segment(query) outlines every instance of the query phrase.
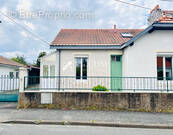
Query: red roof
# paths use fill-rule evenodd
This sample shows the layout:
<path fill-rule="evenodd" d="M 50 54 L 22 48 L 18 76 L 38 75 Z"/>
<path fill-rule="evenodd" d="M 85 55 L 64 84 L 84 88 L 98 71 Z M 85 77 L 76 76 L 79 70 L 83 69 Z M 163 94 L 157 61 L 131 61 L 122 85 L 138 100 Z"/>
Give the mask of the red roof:
<path fill-rule="evenodd" d="M 140 32 L 144 30 L 142 29 L 62 29 L 55 38 L 51 44 L 52 45 L 120 45 L 124 43 L 130 39 L 131 38 L 123 37 L 122 37 L 121 33 L 124 32 L 126 32 L 131 34 L 134 36 L 138 34 Z"/>
<path fill-rule="evenodd" d="M 163 16 L 158 21 L 164 23 L 165 22 L 165 23 L 173 23 L 173 11 L 163 11 Z M 171 16 L 168 16 L 168 14 L 171 14 Z M 169 13 L 167 14 L 167 13 Z"/>
<path fill-rule="evenodd" d="M 10 59 L 8 59 L 2 56 L 0 56 L 0 64 L 7 65 L 20 67 L 24 67 L 24 65 L 22 65 Z"/>

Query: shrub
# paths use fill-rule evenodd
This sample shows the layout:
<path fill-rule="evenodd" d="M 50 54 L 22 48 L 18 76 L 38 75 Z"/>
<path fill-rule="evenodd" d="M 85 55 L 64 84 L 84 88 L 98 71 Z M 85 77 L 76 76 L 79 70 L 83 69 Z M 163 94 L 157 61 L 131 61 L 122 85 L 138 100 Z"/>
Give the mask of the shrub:
<path fill-rule="evenodd" d="M 106 87 L 99 85 L 98 85 L 94 87 L 93 86 L 92 91 L 108 91 Z"/>

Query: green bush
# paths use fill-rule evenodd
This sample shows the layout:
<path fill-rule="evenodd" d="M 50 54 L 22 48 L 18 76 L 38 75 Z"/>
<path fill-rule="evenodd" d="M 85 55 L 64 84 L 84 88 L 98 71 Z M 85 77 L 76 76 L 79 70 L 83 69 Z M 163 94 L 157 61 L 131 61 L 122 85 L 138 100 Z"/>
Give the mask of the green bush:
<path fill-rule="evenodd" d="M 108 91 L 106 87 L 99 85 L 98 85 L 94 87 L 93 86 L 92 91 Z"/>

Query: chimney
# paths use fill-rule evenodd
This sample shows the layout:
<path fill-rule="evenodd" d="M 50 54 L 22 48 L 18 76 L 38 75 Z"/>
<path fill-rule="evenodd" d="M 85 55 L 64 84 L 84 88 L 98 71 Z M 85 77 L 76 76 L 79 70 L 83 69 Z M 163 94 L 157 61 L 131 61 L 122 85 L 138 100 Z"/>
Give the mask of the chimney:
<path fill-rule="evenodd" d="M 162 17 L 162 11 L 159 6 L 160 5 L 156 5 L 154 9 L 152 9 L 149 16 L 147 20 L 148 20 L 148 25 L 150 25 L 157 21 L 158 19 Z"/>
<path fill-rule="evenodd" d="M 155 8 L 151 10 L 150 13 L 150 14 L 155 11 L 160 9 L 159 5 L 157 5 L 154 7 Z"/>
<path fill-rule="evenodd" d="M 114 30 L 116 30 L 116 23 L 114 26 Z"/>
<path fill-rule="evenodd" d="M 113 32 L 116 32 L 116 25 L 115 23 L 113 30 Z"/>

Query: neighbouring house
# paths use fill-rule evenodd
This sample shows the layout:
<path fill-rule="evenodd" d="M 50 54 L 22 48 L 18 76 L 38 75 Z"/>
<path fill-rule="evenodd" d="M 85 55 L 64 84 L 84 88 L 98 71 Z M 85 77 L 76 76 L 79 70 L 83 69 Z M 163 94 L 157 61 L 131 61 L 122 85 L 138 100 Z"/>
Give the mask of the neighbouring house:
<path fill-rule="evenodd" d="M 173 75 L 173 18 L 169 16 L 163 11 L 163 14 L 159 14 L 159 18 L 153 16 L 155 11 L 160 10 L 158 6 L 151 12 L 149 20 L 153 20 L 147 28 L 143 29 L 118 29 L 115 25 L 113 29 L 61 29 L 60 31 L 51 44 L 49 49 L 54 49 L 54 52 L 41 58 L 41 67 L 40 74 L 42 77 L 40 87 L 40 89 L 48 89 L 52 90 L 56 89 L 63 90 L 91 90 L 94 86 L 101 85 L 111 90 L 133 90 L 137 89 L 142 90 L 160 90 L 158 89 L 167 90 L 173 90 L 172 73 Z M 169 11 L 170 14 L 172 11 Z"/>
<path fill-rule="evenodd" d="M 29 77 L 38 76 L 40 75 L 40 69 L 41 68 L 30 65 L 23 65 L 10 59 L 6 58 L 2 56 L 0 56 L 0 102 L 12 101 L 15 102 L 18 100 L 18 93 L 20 85 L 19 82 L 20 74 L 22 69 L 26 69 L 26 73 Z M 30 84 L 35 85 L 39 84 L 39 78 L 37 78 L 33 80 L 28 80 L 27 84 L 28 82 L 29 86 Z"/>
<path fill-rule="evenodd" d="M 15 78 L 13 77 L 18 78 L 19 76 L 19 68 L 24 66 L 18 63 L 13 61 L 13 60 L 6 58 L 2 56 L 0 56 L 0 77 L 6 77 Z"/>
<path fill-rule="evenodd" d="M 1 93 L 0 97 L 0 101 L 2 101 L 2 92 L 7 91 L 11 91 L 18 90 L 19 88 L 19 79 L 18 81 L 19 75 L 19 68 L 24 66 L 18 63 L 13 61 L 13 60 L 6 58 L 2 56 L 0 56 L 0 91 Z M 4 95 L 3 98 L 4 100 Z"/>
<path fill-rule="evenodd" d="M 173 18 L 173 11 L 168 10 L 164 10 L 160 9 L 159 5 L 155 5 L 157 6 L 152 10 L 148 19 L 148 25 L 152 25 L 155 21 L 164 22 L 172 22 Z"/>

